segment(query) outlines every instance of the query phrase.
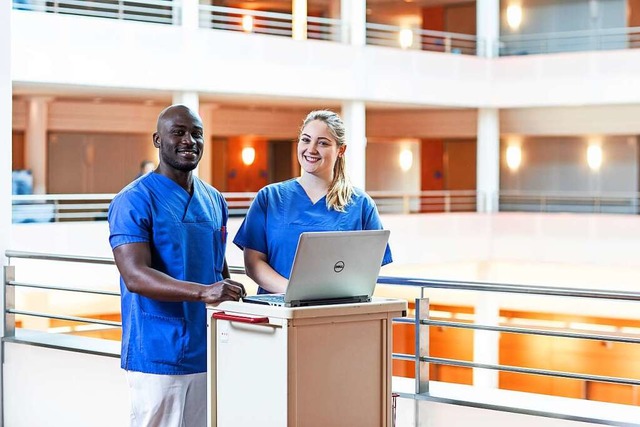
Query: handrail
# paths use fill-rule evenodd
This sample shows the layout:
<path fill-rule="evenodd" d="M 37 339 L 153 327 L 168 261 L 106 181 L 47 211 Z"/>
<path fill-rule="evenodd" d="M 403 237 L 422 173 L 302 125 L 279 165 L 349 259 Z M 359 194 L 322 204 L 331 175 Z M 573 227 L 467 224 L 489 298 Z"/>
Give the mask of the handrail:
<path fill-rule="evenodd" d="M 515 293 L 525 295 L 538 295 L 632 301 L 640 301 L 640 293 L 624 291 L 593 289 L 463 281 L 381 276 L 378 280 L 379 284 L 413 288 L 420 288 L 422 294 L 432 289 L 444 289 L 487 292 L 494 293 Z M 412 324 L 418 327 L 448 327 L 499 333 L 511 333 L 634 344 L 640 344 L 640 337 L 625 334 L 595 333 L 587 331 L 570 331 L 558 328 L 542 327 L 516 327 L 505 324 L 494 325 L 440 320 L 436 318 L 395 318 L 394 324 Z M 392 353 L 393 360 L 429 363 L 478 369 L 562 378 L 584 381 L 636 386 L 640 386 L 640 379 L 587 373 L 580 373 L 476 361 L 460 360 L 421 354 Z M 4 255 L 11 260 L 15 258 L 45 261 L 76 262 L 89 264 L 114 265 L 113 258 L 54 254 L 7 250 Z M 114 327 L 122 327 L 120 322 L 77 316 L 48 313 L 43 311 L 15 308 L 10 302 L 4 308 L 4 316 L 29 316 Z M 5 293 L 11 288 L 22 287 L 53 291 L 73 292 L 113 296 L 119 296 L 119 292 L 86 289 L 22 282 L 11 279 L 5 279 Z M 418 392 L 411 394 L 403 393 L 403 396 L 418 399 L 430 399 L 429 393 Z M 230 272 L 234 274 L 245 274 L 245 269 L 241 266 L 230 266 Z M 30 339 L 11 336 L 5 338 L 12 341 L 27 341 Z M 40 341 L 37 345 L 50 345 Z M 76 347 L 69 349 L 76 352 Z M 466 404 L 463 400 L 458 404 Z"/>
<path fill-rule="evenodd" d="M 264 34 L 276 36 L 293 37 L 293 24 L 294 16 L 288 13 L 264 11 L 259 10 L 199 4 L 199 26 L 203 28 L 250 33 Z M 340 41 L 342 23 L 341 19 L 306 16 L 306 38 L 313 39 Z M 245 21 L 246 17 L 251 18 L 249 21 Z"/>
<path fill-rule="evenodd" d="M 103 18 L 140 21 L 161 24 L 173 24 L 174 18 L 174 10 L 179 10 L 179 5 L 174 3 L 160 0 L 119 0 L 115 3 L 107 3 L 99 1 L 85 0 L 60 0 L 53 2 L 35 1 L 24 3 L 13 0 L 13 9 L 34 12 L 42 12 Z"/>
<path fill-rule="evenodd" d="M 544 54 L 560 52 L 587 51 L 636 48 L 640 47 L 640 27 L 622 27 L 620 28 L 606 28 L 545 33 L 519 34 L 502 35 L 499 39 L 499 52 L 501 56 L 532 54 Z"/>
<path fill-rule="evenodd" d="M 534 285 L 506 284 L 498 284 L 485 282 L 438 280 L 431 280 L 416 278 L 404 278 L 381 276 L 378 280 L 379 284 L 401 285 L 406 286 L 424 288 L 434 288 L 458 290 L 478 291 L 500 293 L 509 293 L 572 297 L 591 298 L 633 301 L 640 301 L 640 292 L 636 292 L 617 290 L 604 290 L 567 287 L 561 287 Z"/>
<path fill-rule="evenodd" d="M 21 282 L 11 281 L 7 281 L 6 284 L 14 287 L 30 288 L 35 289 L 49 290 L 64 291 L 81 293 L 86 294 L 90 294 L 112 296 L 120 296 L 119 292 L 100 290 L 89 289 L 83 288 L 76 288 L 60 286 L 53 286 Z"/>
<path fill-rule="evenodd" d="M 393 25 L 367 22 L 366 25 L 367 44 L 409 49 L 475 55 L 482 50 L 483 41 L 474 35 L 413 28 L 409 29 Z M 402 40 L 403 35 L 409 35 L 408 40 Z M 414 43 L 414 36 L 417 40 Z"/>
<path fill-rule="evenodd" d="M 116 327 L 121 327 L 123 323 L 113 321 L 101 320 L 93 318 L 87 318 L 75 316 L 71 316 L 57 315 L 49 313 L 40 312 L 23 310 L 7 309 L 5 313 L 24 315 L 52 319 L 69 321 L 82 323 L 97 324 Z"/>
<path fill-rule="evenodd" d="M 640 210 L 640 192 L 613 192 L 553 191 L 543 192 L 503 190 L 496 194 L 500 211 L 511 212 L 553 212 L 637 214 Z M 87 220 L 106 220 L 108 205 L 115 194 L 46 194 L 42 195 L 13 195 L 13 222 L 49 222 Z M 481 211 L 487 200 L 493 196 L 474 190 L 404 191 L 386 191 L 374 190 L 366 192 L 375 200 L 380 213 L 395 213 L 470 212 Z M 222 192 L 228 204 L 231 217 L 245 215 L 257 192 Z"/>
<path fill-rule="evenodd" d="M 94 264 L 103 264 L 108 265 L 115 264 L 113 258 L 105 257 L 80 256 L 78 255 L 53 254 L 25 251 L 5 250 L 5 256 L 10 259 L 15 258 L 38 260 L 58 261 L 69 262 L 78 262 Z"/>

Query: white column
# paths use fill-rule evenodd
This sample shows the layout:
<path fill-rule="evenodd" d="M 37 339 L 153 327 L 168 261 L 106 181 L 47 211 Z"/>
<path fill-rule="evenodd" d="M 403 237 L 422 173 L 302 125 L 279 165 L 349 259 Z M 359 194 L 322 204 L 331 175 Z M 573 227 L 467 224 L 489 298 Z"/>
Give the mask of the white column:
<path fill-rule="evenodd" d="M 477 141 L 477 189 L 478 193 L 477 206 L 477 212 L 497 212 L 499 208 L 498 204 L 500 151 L 499 110 L 495 109 L 481 108 L 478 112 Z"/>
<path fill-rule="evenodd" d="M 12 112 L 11 57 L 11 2 L 3 1 L 0 5 L 0 256 L 2 267 L 6 266 L 5 251 L 11 247 L 11 217 L 12 213 L 11 202 L 11 192 L 12 184 L 11 180 L 12 160 Z M 4 285 L 0 288 L 3 313 L 0 322 L 2 333 L 5 328 L 4 312 L 5 290 Z M 4 419 L 4 410 L 3 405 L 4 399 L 2 386 L 0 389 L 0 419 Z M 4 363 L 4 345 L 0 345 L 0 358 Z M 3 383 L 3 364 L 0 368 L 0 384 Z M 0 274 L 4 279 L 4 271 Z"/>
<path fill-rule="evenodd" d="M 347 144 L 346 157 L 347 172 L 353 184 L 361 189 L 365 189 L 366 177 L 365 173 L 366 165 L 366 111 L 364 102 L 360 101 L 351 101 L 342 103 L 342 116 L 346 130 L 346 140 Z"/>
<path fill-rule="evenodd" d="M 199 96 L 197 92 L 175 92 L 173 95 L 172 103 L 184 105 L 188 107 L 192 110 L 199 113 L 203 122 L 205 141 L 205 146 L 203 156 L 198 166 L 194 172 L 194 174 L 204 181 L 209 182 L 211 181 L 211 157 L 210 136 L 207 125 L 210 121 L 210 119 L 207 111 L 201 111 L 199 100 Z"/>
<path fill-rule="evenodd" d="M 0 2 L 0 259 L 4 260 L 4 253 L 10 246 L 11 223 L 12 165 L 12 92 L 10 68 L 11 56 L 10 30 L 11 2 Z M 3 261 L 1 265 L 7 265 Z"/>
<path fill-rule="evenodd" d="M 478 50 L 478 56 L 494 57 L 498 55 L 498 43 L 500 27 L 500 0 L 477 0 L 476 5 L 476 16 L 477 36 L 481 45 Z M 482 45 L 485 49 L 479 49 Z"/>
<path fill-rule="evenodd" d="M 184 105 L 188 107 L 194 111 L 199 112 L 200 107 L 199 98 L 199 94 L 196 92 L 174 92 L 172 99 L 172 104 L 180 104 Z"/>
<path fill-rule="evenodd" d="M 33 194 L 46 194 L 47 190 L 46 186 L 47 172 L 47 143 L 48 121 L 48 106 L 52 99 L 48 97 L 32 97 L 27 100 L 27 121 L 25 133 L 25 159 L 27 169 L 31 170 L 33 178 Z"/>
<path fill-rule="evenodd" d="M 292 0 L 292 38 L 295 40 L 303 40 L 307 39 L 307 0 Z"/>
<path fill-rule="evenodd" d="M 213 181 L 213 169 L 212 171 L 213 156 L 222 155 L 213 151 L 217 148 L 212 144 L 212 135 L 211 131 L 213 127 L 213 121 L 216 110 L 216 106 L 212 106 L 211 104 L 202 104 L 200 108 L 200 114 L 203 121 L 204 130 L 205 146 L 204 154 L 198 168 L 198 176 L 205 181 L 211 184 Z"/>
<path fill-rule="evenodd" d="M 342 33 L 342 43 L 349 43 L 356 46 L 364 46 L 366 42 L 366 0 L 341 0 L 341 7 Z"/>
<path fill-rule="evenodd" d="M 474 362 L 479 363 L 496 365 L 499 361 L 499 333 L 492 331 L 484 331 L 476 330 L 474 333 Z M 497 326 L 499 322 L 499 306 L 494 295 L 480 295 L 475 306 L 475 323 L 490 326 Z M 473 384 L 475 387 L 488 388 L 498 388 L 498 371 L 486 369 L 473 368 Z"/>
<path fill-rule="evenodd" d="M 186 28 L 195 29 L 199 28 L 199 0 L 182 0 L 179 4 L 179 8 L 174 9 L 174 20 L 174 24 L 181 25 Z M 178 15 L 175 11 L 179 11 Z"/>

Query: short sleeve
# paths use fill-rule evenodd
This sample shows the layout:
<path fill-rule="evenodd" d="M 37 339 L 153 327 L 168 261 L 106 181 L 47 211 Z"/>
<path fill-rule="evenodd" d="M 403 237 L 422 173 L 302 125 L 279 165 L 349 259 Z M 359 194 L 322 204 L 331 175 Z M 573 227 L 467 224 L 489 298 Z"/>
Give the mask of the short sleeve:
<path fill-rule="evenodd" d="M 377 230 L 384 229 L 375 203 L 371 197 L 365 194 L 365 199 L 363 205 L 363 229 L 368 230 Z M 393 262 L 392 256 L 389 244 L 387 244 L 383 258 L 382 264 L 383 266 L 392 262 Z"/>
<path fill-rule="evenodd" d="M 151 211 L 149 203 L 139 193 L 132 191 L 128 191 L 119 194 L 113 199 L 109 207 L 108 218 L 110 232 L 109 241 L 112 249 L 122 245 L 132 243 L 149 242 L 151 233 Z"/>
<path fill-rule="evenodd" d="M 251 204 L 249 209 L 233 241 L 234 244 L 243 250 L 246 248 L 258 251 L 265 254 L 268 253 L 266 226 L 266 222 L 268 202 L 267 192 L 263 189 L 257 195 Z"/>

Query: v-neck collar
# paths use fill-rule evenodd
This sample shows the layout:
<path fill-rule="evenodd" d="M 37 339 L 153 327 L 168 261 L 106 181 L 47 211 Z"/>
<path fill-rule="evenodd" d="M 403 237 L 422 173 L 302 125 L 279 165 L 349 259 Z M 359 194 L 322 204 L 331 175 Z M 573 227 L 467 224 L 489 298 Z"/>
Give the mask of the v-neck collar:
<path fill-rule="evenodd" d="M 326 194 L 324 195 L 319 199 L 315 202 L 313 202 L 311 198 L 298 180 L 299 179 L 293 179 L 294 182 L 297 187 L 298 191 L 302 193 L 311 206 L 315 206 L 322 201 L 326 200 Z"/>

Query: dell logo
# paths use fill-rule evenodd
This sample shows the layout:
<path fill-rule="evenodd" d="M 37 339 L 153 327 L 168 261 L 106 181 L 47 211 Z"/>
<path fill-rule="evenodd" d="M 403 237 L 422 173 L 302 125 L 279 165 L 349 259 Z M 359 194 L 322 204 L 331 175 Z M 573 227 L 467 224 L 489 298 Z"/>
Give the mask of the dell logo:
<path fill-rule="evenodd" d="M 335 263 L 334 268 L 334 272 L 338 273 L 342 272 L 345 266 L 344 262 L 343 261 L 339 261 Z"/>

